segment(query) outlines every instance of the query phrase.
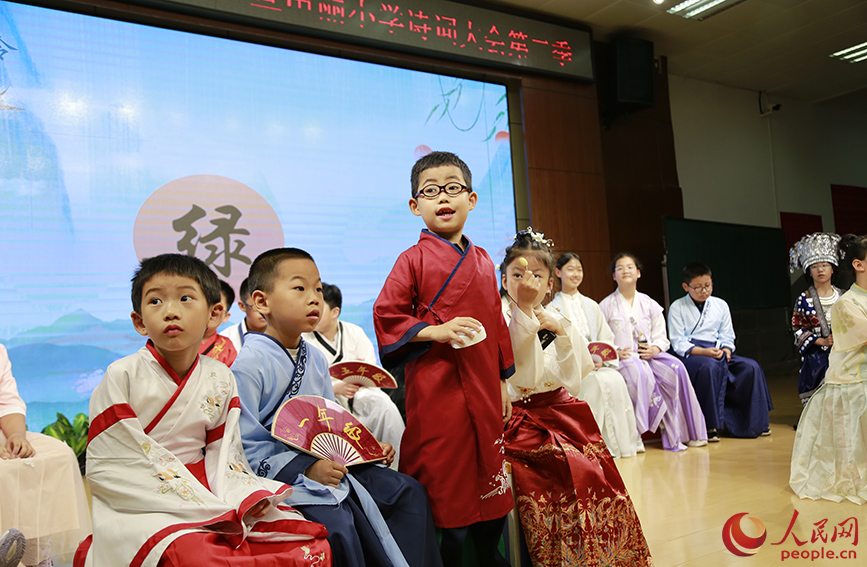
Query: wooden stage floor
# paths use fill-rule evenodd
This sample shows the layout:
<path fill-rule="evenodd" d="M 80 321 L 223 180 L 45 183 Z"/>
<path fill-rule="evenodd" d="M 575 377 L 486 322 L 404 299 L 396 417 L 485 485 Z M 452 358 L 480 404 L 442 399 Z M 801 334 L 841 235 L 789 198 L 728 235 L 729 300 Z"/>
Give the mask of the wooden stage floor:
<path fill-rule="evenodd" d="M 790 369 L 767 376 L 775 409 L 771 413 L 772 436 L 748 440 L 723 437 L 720 442 L 678 453 L 663 451 L 659 443 L 647 445 L 647 452 L 632 458 L 615 460 L 633 500 L 657 567 L 702 566 L 765 567 L 791 564 L 834 565 L 863 565 L 867 557 L 867 505 L 858 506 L 850 502 L 811 501 L 798 499 L 788 486 L 791 453 L 795 432 L 792 426 L 797 421 L 801 408 L 797 393 L 797 370 Z M 767 528 L 767 538 L 756 554 L 749 557 L 737 557 L 725 548 L 722 537 L 723 526 L 730 517 L 739 513 L 745 513 L 760 520 Z M 843 536 L 843 527 L 851 527 L 852 520 L 842 526 L 837 541 L 832 542 L 835 526 L 853 517 L 858 519 L 859 540 L 857 544 Z M 820 554 L 815 560 L 783 558 L 784 553 L 794 551 Z M 796 509 L 798 516 L 791 533 L 805 544 L 799 546 L 790 534 L 781 545 L 771 545 L 783 540 Z M 827 557 L 827 550 L 853 552 L 862 557 L 842 559 Z M 742 530 L 749 536 L 759 536 L 757 529 L 744 517 Z M 813 537 L 823 533 L 815 524 L 823 524 L 827 543 Z M 820 557 L 824 546 L 825 558 Z"/>

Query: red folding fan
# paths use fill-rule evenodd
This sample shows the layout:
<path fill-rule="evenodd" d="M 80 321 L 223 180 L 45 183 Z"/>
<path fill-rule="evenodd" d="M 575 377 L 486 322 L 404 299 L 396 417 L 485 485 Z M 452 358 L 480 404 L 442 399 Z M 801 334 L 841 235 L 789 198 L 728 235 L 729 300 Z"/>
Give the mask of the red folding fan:
<path fill-rule="evenodd" d="M 370 462 L 381 461 L 385 456 L 378 442 L 365 426 L 354 416 L 339 405 L 327 399 L 317 396 L 301 395 L 288 400 L 278 409 L 272 425 L 272 436 L 294 447 L 319 458 L 330 460 L 346 466 Z"/>
<path fill-rule="evenodd" d="M 386 370 L 376 365 L 364 362 L 356 361 L 348 361 L 334 364 L 330 366 L 329 371 L 332 377 L 348 383 L 357 384 L 364 386 L 373 386 L 383 388 L 398 388 L 397 383 L 393 376 Z"/>
<path fill-rule="evenodd" d="M 594 361 L 605 362 L 612 360 L 617 360 L 618 356 L 615 347 L 608 343 L 604 342 L 590 342 L 588 348 Z"/>

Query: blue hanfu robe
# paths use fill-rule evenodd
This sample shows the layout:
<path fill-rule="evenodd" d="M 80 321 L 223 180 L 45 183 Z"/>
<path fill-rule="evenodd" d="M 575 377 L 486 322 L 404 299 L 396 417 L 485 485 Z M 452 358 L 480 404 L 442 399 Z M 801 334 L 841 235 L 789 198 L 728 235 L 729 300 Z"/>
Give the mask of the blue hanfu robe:
<path fill-rule="evenodd" d="M 413 479 L 378 464 L 354 465 L 336 487 L 325 486 L 303 475 L 317 458 L 290 447 L 270 435 L 271 424 L 277 410 L 286 400 L 297 395 L 314 395 L 335 401 L 326 358 L 318 349 L 310 348 L 302 339 L 295 358 L 275 339 L 262 333 L 248 332 L 241 350 L 232 369 L 236 378 L 241 406 L 240 426 L 245 454 L 257 475 L 279 480 L 293 487 L 294 492 L 286 501 L 309 519 L 315 518 L 328 529 L 335 564 L 343 567 L 384 566 L 438 567 L 442 565 L 436 540 L 432 517 L 423 486 Z"/>
<path fill-rule="evenodd" d="M 758 437 L 769 428 L 769 410 L 773 408 L 764 373 L 757 362 L 748 358 L 732 354 L 730 362 L 724 355 L 721 359 L 689 354 L 694 347 L 729 349 L 735 353 L 735 337 L 729 307 L 724 300 L 712 296 L 707 299 L 701 312 L 689 295 L 671 303 L 668 318 L 668 327 L 672 348 L 677 356 L 682 359 L 688 371 L 704 415 L 708 429 L 727 430 L 732 436 L 749 438 Z"/>

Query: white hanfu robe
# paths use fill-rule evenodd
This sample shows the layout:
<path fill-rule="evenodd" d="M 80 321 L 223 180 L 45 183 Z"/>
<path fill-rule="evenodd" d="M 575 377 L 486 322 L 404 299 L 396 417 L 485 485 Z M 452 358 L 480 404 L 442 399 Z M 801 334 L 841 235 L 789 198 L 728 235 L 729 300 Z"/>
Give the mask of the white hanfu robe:
<path fill-rule="evenodd" d="M 91 420 L 87 456 L 87 475 L 93 498 L 93 538 L 89 548 L 80 549 L 75 562 L 79 565 L 81 552 L 86 552 L 85 566 L 156 567 L 167 547 L 183 535 L 197 532 L 222 534 L 234 548 L 245 541 L 314 543 L 327 554 L 324 528 L 286 506 L 277 506 L 292 493 L 290 486 L 254 475 L 245 458 L 238 427 L 240 408 L 232 373 L 224 364 L 201 355 L 186 378 L 180 379 L 149 344 L 136 353 L 111 364 L 90 399 Z M 249 510 L 265 499 L 272 505 L 262 518 L 244 517 Z M 186 466 L 200 465 L 203 460 L 209 488 L 205 487 Z"/>
<path fill-rule="evenodd" d="M 845 499 L 857 504 L 867 503 L 867 363 L 867 290 L 854 284 L 832 307 L 832 328 L 834 339 L 825 380 L 809 400 L 803 410 L 794 441 L 789 485 L 800 498 L 823 499 L 839 502 Z"/>
<path fill-rule="evenodd" d="M 246 319 L 242 319 L 241 322 L 226 329 L 219 334 L 229 339 L 235 348 L 236 352 L 240 352 L 244 342 L 244 336 L 248 331 L 246 323 Z"/>
<path fill-rule="evenodd" d="M 644 446 L 637 428 L 633 405 L 625 382 L 618 370 L 618 360 L 607 362 L 597 370 L 592 370 L 582 381 L 581 388 L 576 397 L 588 403 L 608 448 L 614 457 L 631 457 L 645 450 Z M 550 303 L 546 305 L 546 309 L 570 321 L 573 340 L 573 348 L 577 351 L 587 348 L 587 343 L 599 341 L 614 345 L 614 335 L 607 323 L 597 303 L 591 299 L 580 294 L 570 295 L 558 292 Z"/>
<path fill-rule="evenodd" d="M 335 394 L 336 401 L 345 408 L 351 411 L 374 436 L 379 441 L 391 444 L 395 451 L 395 458 L 391 467 L 397 469 L 399 458 L 399 449 L 405 425 L 397 407 L 389 396 L 378 387 L 361 387 L 354 396 L 351 409 L 348 399 L 344 396 Z M 337 334 L 333 342 L 319 332 L 306 333 L 302 335 L 309 345 L 315 346 L 325 355 L 329 365 L 347 361 L 361 361 L 377 365 L 374 347 L 362 328 L 352 323 L 339 321 Z M 340 381 L 332 378 L 332 385 Z"/>

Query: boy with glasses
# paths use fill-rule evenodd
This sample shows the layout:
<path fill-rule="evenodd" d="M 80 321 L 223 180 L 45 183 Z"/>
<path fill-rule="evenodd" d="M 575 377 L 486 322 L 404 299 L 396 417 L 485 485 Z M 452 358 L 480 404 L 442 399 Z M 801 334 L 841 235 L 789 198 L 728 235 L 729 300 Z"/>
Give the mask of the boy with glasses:
<path fill-rule="evenodd" d="M 671 303 L 668 318 L 668 325 L 672 348 L 677 356 L 682 359 L 687 369 L 706 420 L 709 441 L 719 441 L 720 430 L 726 429 L 733 437 L 753 438 L 769 434 L 769 410 L 773 408 L 764 374 L 758 363 L 751 359 L 735 355 L 735 337 L 729 307 L 723 299 L 712 297 L 713 285 L 711 268 L 704 264 L 694 261 L 683 269 L 683 289 L 688 295 Z"/>
<path fill-rule="evenodd" d="M 238 324 L 228 328 L 221 334 L 231 340 L 236 352 L 240 350 L 244 342 L 244 335 L 249 331 L 264 333 L 267 327 L 267 322 L 261 313 L 260 313 L 252 306 L 251 299 L 251 293 L 249 289 L 248 279 L 245 278 L 241 284 L 239 291 L 239 298 L 238 305 L 245 316 L 243 320 Z"/>
<path fill-rule="evenodd" d="M 494 266 L 486 251 L 474 246 L 463 234 L 464 225 L 479 196 L 473 190 L 470 169 L 457 155 L 435 151 L 418 160 L 412 170 L 409 209 L 426 224 L 417 245 L 400 254 L 374 306 L 374 323 L 383 364 L 393 367 L 405 361 L 407 426 L 401 445 L 400 470 L 419 480 L 427 489 L 436 526 L 442 529 L 442 563 L 451 567 L 463 566 L 462 547 L 468 536 L 475 544 L 478 566 L 509 565 L 497 549 L 506 515 L 513 506 L 505 469 L 503 427 L 510 417 L 511 407 L 505 380 L 515 372 L 509 334 L 502 314 Z"/>

